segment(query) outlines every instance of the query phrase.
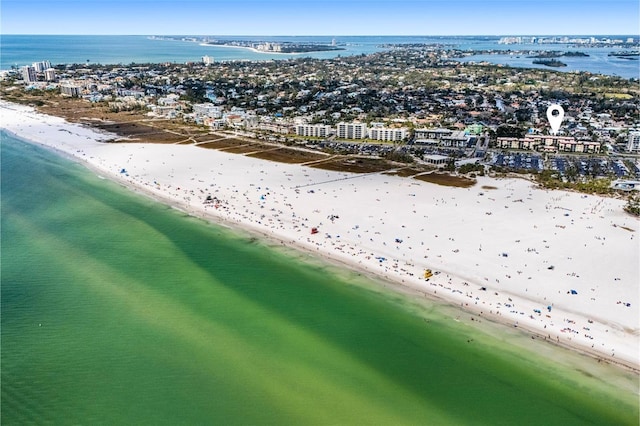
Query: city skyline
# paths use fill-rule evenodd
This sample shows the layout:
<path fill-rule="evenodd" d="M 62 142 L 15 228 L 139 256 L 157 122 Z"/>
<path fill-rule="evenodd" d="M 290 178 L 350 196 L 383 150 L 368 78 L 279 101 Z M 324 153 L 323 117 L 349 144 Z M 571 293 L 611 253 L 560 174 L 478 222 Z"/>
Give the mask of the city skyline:
<path fill-rule="evenodd" d="M 2 34 L 36 34 L 191 35 L 244 35 L 248 36 L 301 35 L 339 36 L 358 35 L 632 35 L 638 35 L 640 6 L 636 0 L 577 0 L 526 2 L 499 0 L 480 2 L 469 0 L 446 1 L 440 0 L 404 0 L 393 2 L 374 0 L 350 0 L 298 1 L 286 0 L 264 1 L 246 0 L 228 1 L 185 0 L 180 2 L 169 0 L 97 0 L 89 2 L 76 0 L 2 0 Z"/>

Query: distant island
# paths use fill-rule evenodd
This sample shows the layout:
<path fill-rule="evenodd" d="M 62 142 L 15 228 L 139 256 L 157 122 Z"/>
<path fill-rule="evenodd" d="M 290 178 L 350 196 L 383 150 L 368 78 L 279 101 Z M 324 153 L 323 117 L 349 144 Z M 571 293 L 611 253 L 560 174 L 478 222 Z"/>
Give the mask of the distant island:
<path fill-rule="evenodd" d="M 211 40 L 202 42 L 203 45 L 219 46 L 238 47 L 249 48 L 259 52 L 268 53 L 283 53 L 287 54 L 298 53 L 304 53 L 328 51 L 332 51 L 345 50 L 345 48 L 332 44 L 331 45 L 315 43 L 271 42 L 237 41 L 209 41 Z"/>
<path fill-rule="evenodd" d="M 527 56 L 527 58 L 535 58 L 540 59 L 547 58 L 570 57 L 589 57 L 589 55 L 583 52 L 564 52 L 564 53 L 557 51 L 544 51 L 546 52 L 541 52 L 535 55 Z"/>
<path fill-rule="evenodd" d="M 588 57 L 591 55 L 585 54 L 587 53 L 576 51 L 578 52 L 566 52 L 561 56 L 570 57 Z"/>
<path fill-rule="evenodd" d="M 271 41 L 245 40 L 219 40 L 206 37 L 176 36 L 150 36 L 149 39 L 162 40 L 167 40 L 193 42 L 208 46 L 219 46 L 226 47 L 245 48 L 262 53 L 273 53 L 290 54 L 347 50 L 340 46 L 333 40 L 331 44 L 327 44 L 310 42 L 289 42 L 283 41 L 275 42 Z"/>
<path fill-rule="evenodd" d="M 542 65 L 552 67 L 565 67 L 568 65 L 567 64 L 555 59 L 537 59 L 532 62 L 532 63 L 538 65 Z"/>
<path fill-rule="evenodd" d="M 612 52 L 608 54 L 608 56 L 615 57 L 620 58 L 618 59 L 634 60 L 638 60 L 638 57 L 640 57 L 640 52 L 638 51 L 621 51 L 619 52 Z"/>

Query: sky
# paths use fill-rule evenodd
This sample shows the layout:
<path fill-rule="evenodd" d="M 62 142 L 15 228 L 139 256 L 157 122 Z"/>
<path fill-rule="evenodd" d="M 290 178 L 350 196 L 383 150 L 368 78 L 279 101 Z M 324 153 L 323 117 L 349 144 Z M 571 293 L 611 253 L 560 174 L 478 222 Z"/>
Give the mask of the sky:
<path fill-rule="evenodd" d="M 6 34 L 216 35 L 560 35 L 640 35 L 640 0 L 389 0 L 139 0 L 0 0 L 0 33 Z"/>

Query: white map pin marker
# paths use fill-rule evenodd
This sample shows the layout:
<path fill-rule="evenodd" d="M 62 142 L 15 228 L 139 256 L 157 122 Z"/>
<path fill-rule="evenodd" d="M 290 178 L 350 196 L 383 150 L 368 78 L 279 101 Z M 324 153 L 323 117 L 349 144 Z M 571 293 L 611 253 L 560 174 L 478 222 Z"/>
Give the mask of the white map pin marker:
<path fill-rule="evenodd" d="M 554 135 L 556 135 L 562 123 L 564 116 L 564 110 L 559 104 L 553 104 L 548 107 L 547 112 L 547 117 Z"/>

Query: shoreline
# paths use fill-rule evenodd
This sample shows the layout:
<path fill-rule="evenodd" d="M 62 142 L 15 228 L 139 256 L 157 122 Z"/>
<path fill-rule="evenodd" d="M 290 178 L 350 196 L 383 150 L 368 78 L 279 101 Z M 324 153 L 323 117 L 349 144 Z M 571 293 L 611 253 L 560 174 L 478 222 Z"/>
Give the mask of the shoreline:
<path fill-rule="evenodd" d="M 576 309 L 567 309 L 564 295 L 555 297 L 553 284 L 546 283 L 545 291 L 536 296 L 527 297 L 518 286 L 504 285 L 481 276 L 495 268 L 485 266 L 469 267 L 465 261 L 441 261 L 441 256 L 418 258 L 405 248 L 419 231 L 421 219 L 405 223 L 411 229 L 402 235 L 406 241 L 392 245 L 394 236 L 402 233 L 405 226 L 394 226 L 377 217 L 362 218 L 362 212 L 343 212 L 340 203 L 333 204 L 340 191 L 349 192 L 346 199 L 360 196 L 385 197 L 378 192 L 387 184 L 399 191 L 426 191 L 442 197 L 435 202 L 443 208 L 438 213 L 455 211 L 452 202 L 464 197 L 467 202 L 478 200 L 479 185 L 468 190 L 444 189 L 400 178 L 378 175 L 362 177 L 360 187 L 343 178 L 349 174 L 270 162 L 191 146 L 101 143 L 109 137 L 84 126 L 68 123 L 59 118 L 37 113 L 27 107 L 0 101 L 0 107 L 5 113 L 0 127 L 22 140 L 44 146 L 135 192 L 209 222 L 258 237 L 268 245 L 283 246 L 336 266 L 360 273 L 402 291 L 447 304 L 484 320 L 519 328 L 524 332 L 619 366 L 638 373 L 638 345 L 637 307 L 633 306 L 623 314 L 613 315 L 606 303 L 587 316 L 584 306 L 593 305 L 585 302 Z M 527 183 L 516 183 L 509 179 L 490 181 L 500 187 L 499 191 L 486 190 L 481 202 L 506 188 L 540 194 L 549 205 L 543 211 L 554 214 L 559 210 L 557 220 L 565 220 L 562 211 L 576 211 L 565 206 L 566 199 L 585 200 L 584 195 L 538 189 Z M 638 220 L 614 214 L 608 218 L 627 225 L 633 244 L 625 244 L 626 249 L 637 247 Z M 598 217 L 609 214 L 605 209 L 621 202 L 589 196 L 587 208 L 599 207 Z M 596 236 L 614 240 L 613 249 L 620 240 L 620 228 L 601 226 Z M 205 190 L 220 192 L 219 207 L 202 204 Z M 391 209 L 398 202 L 389 194 L 387 205 L 380 207 L 380 197 L 361 211 L 374 212 L 374 207 Z M 358 235 L 366 226 L 384 241 L 367 242 Z M 220 170 L 233 174 L 228 163 L 243 163 L 239 175 L 219 178 Z M 637 288 L 625 287 L 624 295 L 635 306 Z M 420 274 L 427 266 L 440 273 L 427 281 Z M 625 282 L 637 277 L 630 264 L 620 280 Z M 339 222 L 356 218 L 366 225 L 344 226 Z M 451 248 L 458 233 L 438 242 Z M 546 303 L 554 306 L 549 312 L 533 313 Z M 318 239 L 311 235 L 308 228 L 319 225 Z M 288 203 L 293 217 L 289 220 L 282 211 Z M 296 185 L 309 180 L 312 185 L 296 191 Z M 47 131 L 56 129 L 65 137 L 59 139 Z M 336 182 L 328 183 L 319 176 L 338 177 Z M 502 265 L 511 274 L 516 275 L 513 265 Z M 448 232 L 446 226 L 437 226 L 439 234 Z M 53 129 L 28 128 L 42 124 Z M 429 215 L 432 221 L 442 221 L 442 217 Z M 592 272 L 587 264 L 582 266 L 587 275 Z M 468 244 L 475 244 L 477 238 L 470 236 Z M 275 178 L 265 184 L 259 183 L 271 176 Z M 408 218 L 395 211 L 400 221 Z M 204 186 L 205 180 L 215 182 L 209 187 Z M 120 168 L 129 170 L 127 174 L 119 173 Z M 207 157 L 203 163 L 196 157 Z M 506 260 L 498 254 L 498 262 Z M 506 300 L 513 306 L 505 308 Z M 506 259 L 518 256 L 510 253 Z M 556 305 L 551 297 L 561 302 Z M 537 285 L 545 286 L 541 279 Z"/>
<path fill-rule="evenodd" d="M 251 51 L 255 53 L 265 54 L 284 55 L 302 55 L 310 53 L 317 53 L 339 51 L 337 50 L 325 50 L 302 52 L 281 52 L 263 51 L 252 47 L 246 46 L 239 46 L 220 44 L 215 44 L 199 43 L 200 46 L 207 47 L 217 47 L 230 48 L 245 49 Z M 344 48 L 340 50 L 345 50 Z"/>

